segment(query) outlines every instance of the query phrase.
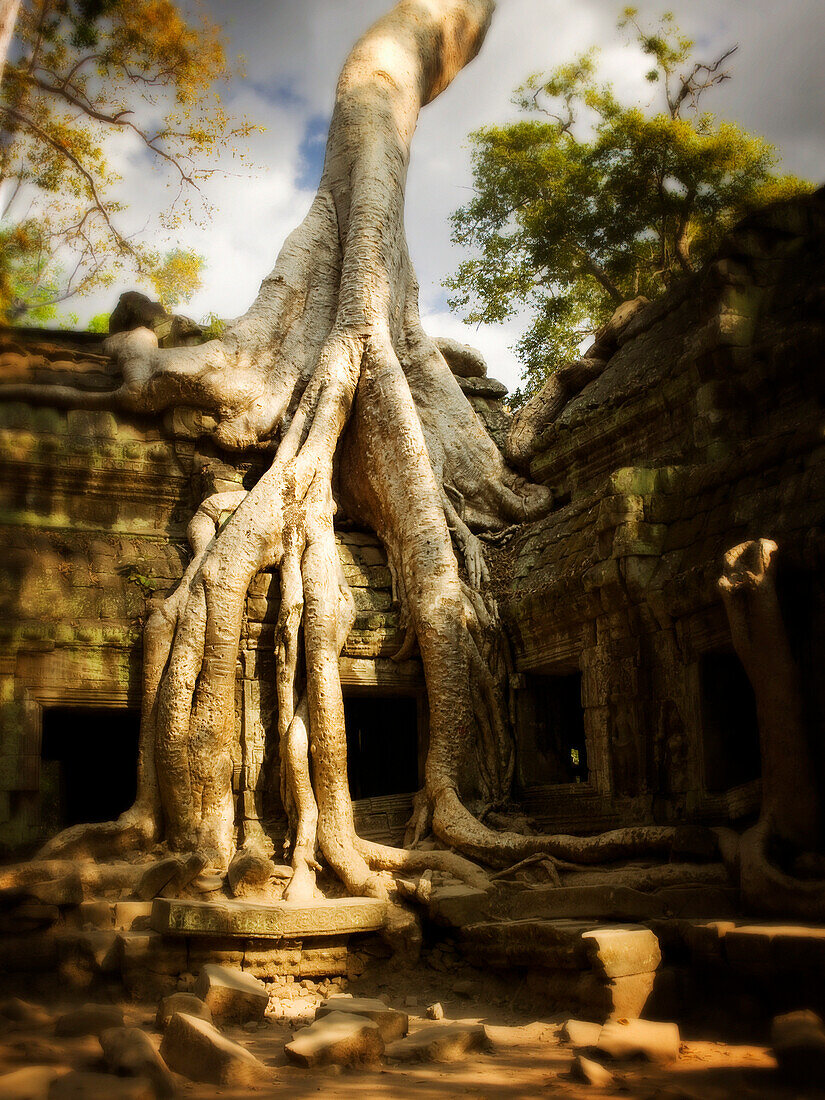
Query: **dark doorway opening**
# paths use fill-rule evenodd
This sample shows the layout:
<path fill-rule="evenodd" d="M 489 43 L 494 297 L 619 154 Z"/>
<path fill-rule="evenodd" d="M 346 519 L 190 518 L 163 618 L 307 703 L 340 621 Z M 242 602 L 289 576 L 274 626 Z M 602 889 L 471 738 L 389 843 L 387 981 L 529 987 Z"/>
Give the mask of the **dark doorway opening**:
<path fill-rule="evenodd" d="M 404 696 L 349 696 L 344 701 L 347 736 L 349 790 L 352 798 L 358 799 L 415 792 L 419 786 L 417 699 Z"/>
<path fill-rule="evenodd" d="M 113 820 L 132 805 L 136 792 L 140 713 L 137 709 L 53 707 L 43 712 L 41 783 L 41 823 L 52 830 L 80 823 Z"/>
<path fill-rule="evenodd" d="M 706 654 L 701 658 L 700 671 L 705 786 L 708 792 L 721 792 L 757 779 L 761 773 L 759 738 L 755 699 L 752 688 L 738 656 L 732 653 L 721 652 Z"/>
<path fill-rule="evenodd" d="M 563 675 L 532 675 L 528 677 L 526 688 L 519 693 L 517 739 L 519 754 L 519 778 L 522 786 L 587 782 L 588 768 L 583 708 L 581 702 L 582 675 L 577 672 Z"/>
<path fill-rule="evenodd" d="M 820 734 L 825 725 L 825 679 L 821 672 L 825 658 L 825 587 L 822 583 L 822 561 L 807 568 L 780 558 L 776 579 L 776 586 L 783 620 L 794 660 L 799 671 L 799 679 L 808 744 L 818 789 L 825 793 L 825 739 Z"/>

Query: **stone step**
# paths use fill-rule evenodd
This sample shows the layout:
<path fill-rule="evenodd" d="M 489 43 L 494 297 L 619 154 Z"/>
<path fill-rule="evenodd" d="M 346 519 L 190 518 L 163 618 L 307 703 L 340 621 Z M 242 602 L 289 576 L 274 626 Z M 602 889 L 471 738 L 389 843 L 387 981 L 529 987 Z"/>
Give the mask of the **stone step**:
<path fill-rule="evenodd" d="M 687 921 L 679 923 L 682 939 L 697 959 L 704 962 L 717 962 L 741 974 L 768 980 L 783 975 L 798 975 L 821 982 L 825 981 L 825 926 L 812 924 L 791 924 L 772 922 L 729 921 Z"/>
<path fill-rule="evenodd" d="M 730 886 L 678 882 L 653 891 L 644 891 L 623 885 L 582 885 L 570 886 L 538 885 L 517 889 L 500 887 L 492 892 L 461 885 L 442 886 L 433 890 L 428 905 L 430 918 L 439 925 L 458 928 L 492 919 L 560 919 L 645 922 L 656 919 L 677 918 L 731 918 L 737 914 L 738 892 Z"/>
<path fill-rule="evenodd" d="M 517 966 L 572 970 L 594 970 L 608 978 L 655 971 L 662 960 L 657 938 L 649 928 L 633 924 L 600 925 L 584 921 L 565 920 L 529 919 L 489 921 L 466 927 L 460 939 L 461 950 L 469 959 L 479 965 L 507 968 Z"/>
<path fill-rule="evenodd" d="M 622 885 L 610 886 L 539 886 L 523 891 L 506 899 L 506 915 L 512 918 L 539 918 L 646 922 L 651 919 L 673 917 L 704 917 L 724 918 L 733 916 L 736 912 L 737 892 L 734 888 L 699 884 L 674 884 L 649 893 Z"/>
<path fill-rule="evenodd" d="M 516 920 L 500 919 L 470 925 L 462 930 L 459 941 L 460 948 L 470 962 L 485 969 L 489 967 L 524 971 L 527 987 L 533 994 L 546 1000 L 548 1009 L 576 1010 L 588 1019 L 602 1021 L 612 1018 L 634 1018 L 640 1015 L 651 994 L 661 954 L 657 937 L 649 928 L 636 924 L 602 924 L 590 921 L 534 919 Z"/>
<path fill-rule="evenodd" d="M 825 925 L 819 924 L 742 920 L 674 920 L 650 923 L 660 939 L 667 960 L 689 960 L 693 997 L 719 1006 L 737 998 L 751 1004 L 754 1015 L 784 1013 L 806 1006 L 825 1016 Z"/>
<path fill-rule="evenodd" d="M 156 898 L 152 905 L 151 928 L 165 936 L 209 936 L 288 940 L 309 937 L 345 936 L 354 933 L 379 931 L 386 923 L 388 908 L 386 901 L 360 898 L 326 899 L 306 904 L 283 902 L 264 904 L 240 900 L 206 901 Z"/>

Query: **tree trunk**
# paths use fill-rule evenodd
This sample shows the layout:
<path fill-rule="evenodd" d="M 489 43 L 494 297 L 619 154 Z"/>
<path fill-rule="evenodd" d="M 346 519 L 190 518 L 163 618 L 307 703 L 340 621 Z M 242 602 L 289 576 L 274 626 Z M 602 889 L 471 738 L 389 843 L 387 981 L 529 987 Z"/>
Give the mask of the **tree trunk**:
<path fill-rule="evenodd" d="M 462 801 L 499 802 L 509 794 L 513 751 L 503 694 L 495 609 L 482 595 L 487 570 L 476 531 L 536 518 L 551 507 L 551 493 L 511 471 L 476 416 L 435 343 L 421 328 L 416 284 L 403 230 L 404 193 L 410 145 L 419 109 L 437 96 L 481 47 L 494 0 L 403 0 L 353 47 L 339 80 L 320 187 L 306 220 L 288 239 L 250 311 L 219 339 L 197 348 L 161 349 L 145 329 L 111 338 L 109 346 L 122 368 L 123 383 L 108 396 L 49 388 L 48 400 L 81 405 L 110 403 L 144 412 L 185 405 L 199 410 L 203 433 L 227 450 L 264 449 L 272 463 L 249 493 L 206 500 L 189 528 L 194 557 L 175 593 L 155 610 L 147 625 L 140 781 L 137 806 L 118 823 L 70 831 L 47 845 L 48 854 L 90 853 L 163 839 L 172 850 L 200 852 L 215 866 L 227 867 L 235 845 L 229 750 L 233 732 L 235 675 L 246 591 L 259 569 L 278 568 L 282 604 L 276 634 L 282 798 L 289 821 L 293 877 L 286 896 L 300 900 L 314 896 L 316 871 L 323 860 L 351 893 L 383 896 L 394 885 L 388 873 L 440 869 L 478 886 L 487 876 L 465 856 L 501 866 L 539 851 L 592 863 L 669 847 L 672 829 L 628 829 L 600 838 L 538 837 L 487 830 Z M 353 603 L 339 564 L 333 529 L 333 484 L 347 514 L 375 529 L 385 546 L 407 633 L 406 649 L 421 652 L 430 707 L 430 748 L 411 832 L 413 842 L 431 830 L 449 850 L 412 851 L 372 844 L 357 837 L 347 785 L 346 740 L 338 659 L 353 620 Z M 5 395 L 37 399 L 37 391 L 6 386 Z M 243 842 L 266 859 L 261 836 Z"/>
<path fill-rule="evenodd" d="M 815 772 L 806 733 L 800 679 L 787 636 L 774 583 L 777 544 L 764 538 L 738 545 L 727 552 L 719 585 L 730 626 L 733 643 L 754 690 L 760 739 L 762 798 L 759 823 L 743 837 L 739 851 L 741 890 L 748 904 L 763 912 L 795 913 L 812 918 L 825 915 L 825 890 L 822 883 L 797 881 L 779 867 L 779 860 L 792 864 L 794 855 L 815 851 L 821 842 Z"/>
<path fill-rule="evenodd" d="M 0 82 L 2 82 L 3 72 L 15 26 L 20 0 L 0 0 Z"/>

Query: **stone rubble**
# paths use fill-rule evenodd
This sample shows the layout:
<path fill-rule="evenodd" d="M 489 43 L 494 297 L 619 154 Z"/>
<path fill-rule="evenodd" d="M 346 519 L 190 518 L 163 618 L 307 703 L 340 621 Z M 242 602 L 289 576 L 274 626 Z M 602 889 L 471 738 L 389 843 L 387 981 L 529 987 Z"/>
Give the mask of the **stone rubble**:
<path fill-rule="evenodd" d="M 49 1094 L 50 1087 L 57 1078 L 67 1072 L 64 1067 L 35 1065 L 15 1070 L 0 1076 L 0 1096 L 5 1100 L 46 1100 Z"/>
<path fill-rule="evenodd" d="M 409 1029 L 409 1019 L 407 1013 L 393 1009 L 380 1000 L 363 997 L 353 997 L 345 994 L 328 997 L 316 1010 L 316 1021 L 334 1013 L 342 1013 L 358 1015 L 372 1021 L 378 1028 L 384 1043 L 388 1044 L 405 1036 Z"/>
<path fill-rule="evenodd" d="M 677 1024 L 671 1023 L 635 1019 L 633 1020 L 614 1020 L 607 1023 L 601 1030 L 595 1048 L 607 1057 L 618 1060 L 637 1058 L 641 1057 L 650 1061 L 664 1064 L 677 1060 L 680 1052 L 680 1033 Z"/>
<path fill-rule="evenodd" d="M 581 1055 L 577 1055 L 574 1059 L 570 1073 L 572 1079 L 600 1088 L 609 1087 L 615 1083 L 614 1075 L 604 1066 L 600 1063 Z"/>
<path fill-rule="evenodd" d="M 798 1085 L 825 1089 L 825 1024 L 817 1014 L 809 1010 L 802 1010 L 775 1017 L 771 1029 L 771 1044 L 781 1072 L 789 1080 Z"/>
<path fill-rule="evenodd" d="M 391 1059 L 401 1061 L 418 1061 L 451 1062 L 460 1060 L 472 1053 L 488 1051 L 492 1045 L 488 1032 L 483 1024 L 474 1023 L 451 1022 L 438 1024 L 423 1028 L 389 1045 L 386 1050 L 386 1056 Z"/>
<path fill-rule="evenodd" d="M 0 1016 L 4 1028 L 13 1030 L 19 1027 L 26 1028 L 44 1028 L 50 1026 L 54 1021 L 54 1017 L 41 1006 L 27 1002 L 17 997 L 10 997 L 0 1002 Z"/>
<path fill-rule="evenodd" d="M 262 1020 L 267 1008 L 269 996 L 265 983 L 239 969 L 215 964 L 207 964 L 201 970 L 195 985 L 194 993 L 211 1011 L 213 1019 L 219 1023 L 244 1023 L 250 1020 Z"/>
<path fill-rule="evenodd" d="M 385 1046 L 379 1025 L 366 1017 L 358 1014 L 341 1011 L 332 1011 L 296 1033 L 284 1048 L 287 1057 L 292 1061 L 307 1068 L 311 1068 L 332 1063 L 345 1066 L 370 1064 L 378 1061 L 384 1053 Z"/>
<path fill-rule="evenodd" d="M 215 1026 L 202 1019 L 176 1012 L 168 1024 L 160 1046 L 160 1054 L 170 1069 L 192 1080 L 227 1087 L 243 1087 L 263 1083 L 269 1072 L 266 1065 L 240 1044 L 222 1035 Z"/>
<path fill-rule="evenodd" d="M 106 1030 L 100 1034 L 99 1039 L 105 1063 L 109 1072 L 123 1076 L 143 1077 L 151 1081 L 159 1098 L 164 1100 L 175 1095 L 176 1087 L 173 1077 L 148 1035 L 137 1027 L 120 1027 Z"/>

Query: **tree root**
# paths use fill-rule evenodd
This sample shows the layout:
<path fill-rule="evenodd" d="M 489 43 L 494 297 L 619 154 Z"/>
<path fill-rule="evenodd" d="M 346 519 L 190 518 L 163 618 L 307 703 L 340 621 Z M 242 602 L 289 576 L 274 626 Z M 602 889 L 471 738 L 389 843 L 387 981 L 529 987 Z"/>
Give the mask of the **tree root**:
<path fill-rule="evenodd" d="M 246 592 L 260 569 L 280 570 L 281 606 L 276 631 L 278 723 L 282 799 L 288 822 L 293 876 L 285 894 L 289 901 L 309 901 L 317 895 L 316 872 L 324 862 L 353 895 L 392 897 L 391 875 L 436 870 L 484 890 L 491 880 L 475 861 L 502 868 L 532 856 L 589 864 L 669 851 L 674 829 L 628 828 L 599 837 L 533 836 L 490 830 L 471 815 L 464 802 L 500 803 L 509 796 L 514 756 L 506 693 L 511 663 L 494 605 L 480 594 L 489 574 L 477 533 L 541 516 L 553 505 L 550 490 L 529 483 L 509 468 L 469 404 L 435 342 L 421 329 L 416 283 L 403 232 L 403 198 L 410 143 L 420 107 L 441 92 L 481 45 L 492 12 L 493 0 L 403 0 L 354 46 L 339 81 L 322 182 L 306 220 L 288 239 L 251 310 L 222 338 L 197 348 L 159 350 L 147 330 L 121 335 L 108 344 L 122 371 L 123 384 L 107 398 L 142 413 L 183 406 L 199 410 L 204 431 L 225 450 L 264 449 L 273 455 L 270 466 L 249 492 L 208 498 L 189 525 L 194 556 L 177 590 L 153 611 L 146 628 L 138 802 L 120 822 L 55 838 L 50 849 L 101 856 L 108 846 L 163 841 L 171 851 L 200 853 L 213 868 L 229 867 L 236 842 L 230 752 L 234 729 L 235 680 Z M 385 547 L 407 634 L 400 654 L 421 653 L 430 707 L 430 742 L 424 782 L 408 837 L 414 845 L 431 831 L 450 851 L 393 849 L 357 837 L 347 782 L 346 736 L 338 659 L 354 618 L 354 604 L 342 572 L 335 541 L 333 487 L 348 516 L 375 530 Z M 392 918 L 409 940 L 414 923 L 403 907 Z M 254 851 L 261 837 L 245 839 Z"/>
<path fill-rule="evenodd" d="M 743 905 L 746 911 L 761 915 L 787 917 L 791 914 L 802 920 L 821 921 L 825 918 L 825 880 L 802 880 L 785 873 L 770 861 L 769 850 L 772 838 L 769 820 L 763 819 L 739 837 L 736 861 Z"/>

